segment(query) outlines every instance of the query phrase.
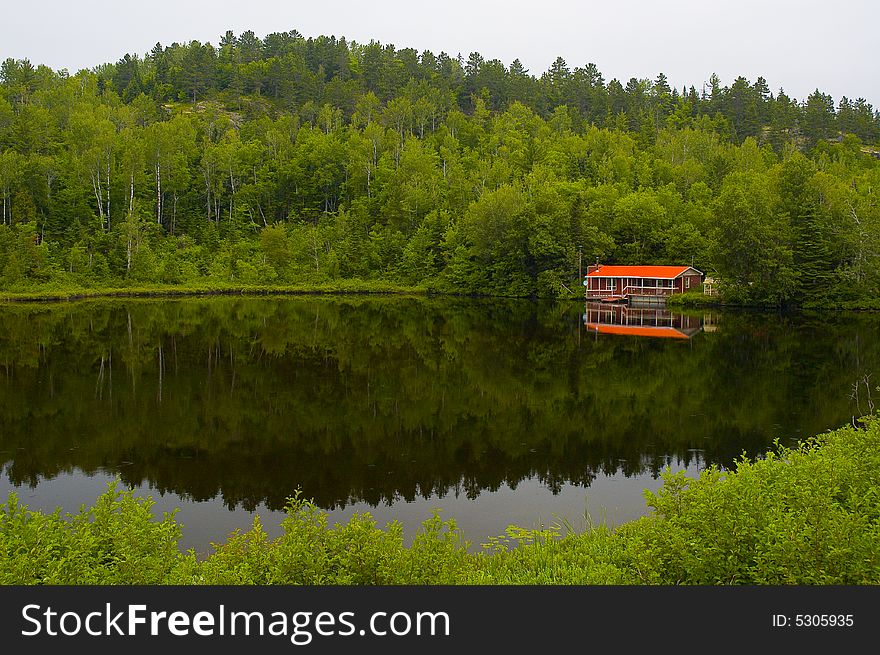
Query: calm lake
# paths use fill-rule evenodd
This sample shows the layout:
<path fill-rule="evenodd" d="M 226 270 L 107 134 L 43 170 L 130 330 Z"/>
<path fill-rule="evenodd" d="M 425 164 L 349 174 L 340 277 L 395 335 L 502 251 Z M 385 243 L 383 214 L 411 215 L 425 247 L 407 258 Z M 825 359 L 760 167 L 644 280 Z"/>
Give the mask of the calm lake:
<path fill-rule="evenodd" d="M 364 296 L 224 297 L 171 300 L 121 300 L 0 307 L 0 500 L 13 490 L 32 509 L 73 511 L 93 501 L 115 477 L 156 501 L 156 513 L 177 508 L 185 531 L 181 546 L 203 552 L 238 528 L 247 529 L 256 513 L 274 537 L 287 498 L 299 489 L 338 521 L 368 510 L 380 525 L 399 519 L 409 539 L 436 507 L 453 519 L 475 546 L 515 524 L 526 528 L 566 524 L 583 529 L 586 515 L 615 525 L 647 513 L 642 489 L 657 489 L 664 466 L 696 473 L 708 465 L 729 466 L 739 455 L 763 453 L 777 438 L 784 444 L 841 425 L 869 411 L 880 375 L 880 314 L 781 315 L 769 313 L 682 313 L 569 303 Z"/>

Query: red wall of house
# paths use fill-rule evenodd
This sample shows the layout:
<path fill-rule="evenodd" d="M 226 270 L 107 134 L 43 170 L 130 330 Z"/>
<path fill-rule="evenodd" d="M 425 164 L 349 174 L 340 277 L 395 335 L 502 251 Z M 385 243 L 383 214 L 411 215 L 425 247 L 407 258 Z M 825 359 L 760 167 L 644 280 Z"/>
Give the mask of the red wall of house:
<path fill-rule="evenodd" d="M 675 292 L 677 293 L 688 292 L 696 290 L 701 283 L 701 276 L 692 274 L 683 276 L 675 280 Z M 685 280 L 689 279 L 689 286 L 685 286 Z"/>
<path fill-rule="evenodd" d="M 701 276 L 694 274 L 680 277 L 674 280 L 674 293 L 681 293 L 696 290 L 702 282 Z M 609 295 L 621 292 L 622 288 L 622 280 L 617 278 L 612 279 L 613 289 L 601 288 L 600 285 L 605 281 L 598 278 L 587 278 L 587 291 L 595 293 L 601 291 L 606 294 Z M 689 285 L 685 286 L 685 279 L 689 280 Z"/>

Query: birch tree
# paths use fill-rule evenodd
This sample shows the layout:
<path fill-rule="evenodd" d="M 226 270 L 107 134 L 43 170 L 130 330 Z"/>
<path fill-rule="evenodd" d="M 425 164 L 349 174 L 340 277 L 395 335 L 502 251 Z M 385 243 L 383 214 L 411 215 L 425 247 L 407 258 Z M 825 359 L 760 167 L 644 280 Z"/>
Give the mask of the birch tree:
<path fill-rule="evenodd" d="M 12 205 L 11 201 L 14 190 L 19 182 L 21 175 L 21 171 L 24 157 L 15 152 L 11 150 L 4 152 L 0 152 L 0 196 L 2 196 L 2 213 L 0 213 L 0 222 L 4 225 L 12 225 Z"/>
<path fill-rule="evenodd" d="M 93 111 L 83 108 L 71 114 L 67 134 L 71 150 L 74 154 L 81 172 L 91 186 L 102 227 L 109 230 L 111 226 L 110 201 L 110 189 L 113 152 L 116 130 L 112 122 L 98 111 Z"/>

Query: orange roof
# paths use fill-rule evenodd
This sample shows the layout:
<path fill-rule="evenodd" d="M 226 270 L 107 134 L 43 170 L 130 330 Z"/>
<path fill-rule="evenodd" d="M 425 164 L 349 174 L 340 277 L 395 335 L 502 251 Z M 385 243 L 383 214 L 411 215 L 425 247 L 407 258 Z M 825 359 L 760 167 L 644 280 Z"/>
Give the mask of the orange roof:
<path fill-rule="evenodd" d="M 633 277 L 646 278 L 673 279 L 693 268 L 689 266 L 626 266 L 604 265 L 597 270 L 588 273 L 587 277 L 613 277 L 618 278 Z M 696 273 L 700 272 L 693 269 Z"/>
<path fill-rule="evenodd" d="M 672 327 L 631 326 L 596 324 L 587 324 L 587 328 L 603 334 L 612 334 L 647 337 L 662 337 L 669 338 L 688 339 L 689 337 L 685 334 Z"/>

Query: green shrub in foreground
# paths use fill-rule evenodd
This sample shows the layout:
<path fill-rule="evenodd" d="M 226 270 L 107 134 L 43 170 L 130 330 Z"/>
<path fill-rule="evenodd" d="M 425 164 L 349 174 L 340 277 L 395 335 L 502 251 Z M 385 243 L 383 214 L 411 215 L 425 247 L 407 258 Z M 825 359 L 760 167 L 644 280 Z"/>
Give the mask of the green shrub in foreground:
<path fill-rule="evenodd" d="M 171 514 L 158 521 L 151 515 L 151 500 L 135 498 L 130 491 L 122 493 L 116 491 L 116 485 L 112 484 L 106 493 L 100 496 L 93 507 L 81 510 L 79 514 L 63 516 L 59 511 L 49 514 L 28 511 L 12 493 L 6 505 L 0 506 L 0 584 L 162 584 L 178 577 L 187 578 L 196 567 L 195 556 L 181 553 L 178 544 L 182 530 Z"/>
<path fill-rule="evenodd" d="M 880 423 L 870 418 L 863 429 L 847 427 L 815 437 L 794 450 L 780 447 L 757 461 L 740 460 L 730 473 L 711 467 L 695 479 L 667 472 L 658 493 L 645 492 L 652 514 L 613 530 L 601 525 L 580 534 L 510 528 L 506 536 L 493 539 L 477 553 L 469 552 L 453 521 L 432 516 L 407 548 L 401 526 L 395 522 L 381 530 L 369 514 L 356 515 L 347 524 L 329 525 L 326 513 L 299 497 L 291 498 L 281 537 L 270 539 L 257 519 L 249 531 L 235 533 L 203 560 L 179 549 L 180 527 L 171 514 L 157 521 L 151 514 L 152 501 L 112 487 L 91 507 L 73 515 L 33 513 L 18 503 L 14 493 L 0 510 L 0 584 L 706 584 L 880 584 Z"/>
<path fill-rule="evenodd" d="M 639 582 L 669 584 L 875 584 L 880 582 L 880 424 L 871 419 L 863 431 L 848 427 L 816 437 L 794 450 L 781 448 L 756 462 L 740 461 L 729 475 L 711 467 L 696 480 L 687 480 L 682 474 L 666 475 L 659 493 L 647 495 L 655 514 L 623 527 L 615 536 L 627 542 L 625 568 L 639 572 Z"/>

